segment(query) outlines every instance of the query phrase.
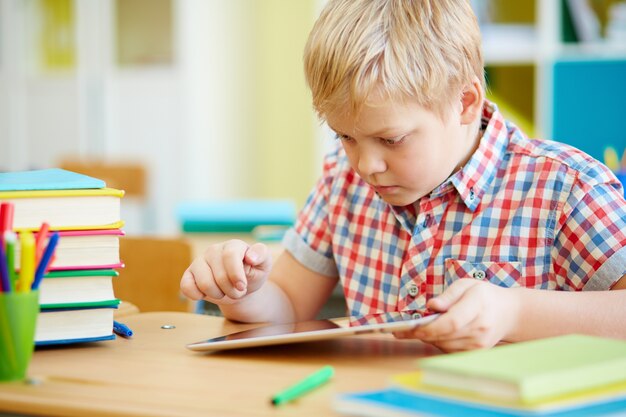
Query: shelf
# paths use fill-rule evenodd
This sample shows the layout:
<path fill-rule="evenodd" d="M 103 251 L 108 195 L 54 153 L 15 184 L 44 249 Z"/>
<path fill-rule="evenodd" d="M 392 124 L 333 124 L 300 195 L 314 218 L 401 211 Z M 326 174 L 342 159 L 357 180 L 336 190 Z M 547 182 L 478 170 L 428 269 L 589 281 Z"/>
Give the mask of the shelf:
<path fill-rule="evenodd" d="M 599 41 L 597 42 L 566 44 L 562 45 L 556 55 L 560 59 L 609 59 L 622 60 L 626 59 L 626 44 L 620 44 L 613 42 Z"/>
<path fill-rule="evenodd" d="M 534 25 L 526 24 L 486 24 L 481 27 L 483 42 L 483 50 L 485 65 L 507 64 L 532 64 L 536 62 L 538 58 L 538 40 L 537 31 Z"/>

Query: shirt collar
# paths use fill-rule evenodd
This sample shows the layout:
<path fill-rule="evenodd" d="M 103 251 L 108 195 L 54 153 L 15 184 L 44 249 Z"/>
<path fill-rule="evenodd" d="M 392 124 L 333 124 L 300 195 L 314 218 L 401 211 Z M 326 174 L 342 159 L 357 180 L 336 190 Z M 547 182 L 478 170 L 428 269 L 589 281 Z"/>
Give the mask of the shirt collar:
<path fill-rule="evenodd" d="M 500 162 L 504 157 L 509 141 L 508 128 L 505 120 L 495 104 L 485 100 L 481 121 L 481 126 L 483 133 L 477 149 L 472 155 L 467 163 L 460 170 L 453 174 L 445 181 L 424 198 L 432 198 L 441 196 L 455 189 L 468 209 L 473 212 L 477 209 L 484 194 L 494 178 Z M 388 205 L 396 218 L 406 230 L 412 231 L 416 217 L 415 207 L 411 206 L 403 207 Z M 377 196 L 382 204 L 386 204 L 381 198 Z M 419 205 L 419 201 L 413 204 Z"/>
<path fill-rule="evenodd" d="M 460 197 L 469 210 L 475 212 L 487 188 L 492 181 L 497 171 L 499 162 L 503 159 L 509 141 L 506 122 L 495 104 L 485 100 L 482 116 L 482 123 L 483 133 L 477 149 L 466 164 L 432 192 L 431 197 L 439 196 L 448 191 L 451 185 L 456 189 Z"/>

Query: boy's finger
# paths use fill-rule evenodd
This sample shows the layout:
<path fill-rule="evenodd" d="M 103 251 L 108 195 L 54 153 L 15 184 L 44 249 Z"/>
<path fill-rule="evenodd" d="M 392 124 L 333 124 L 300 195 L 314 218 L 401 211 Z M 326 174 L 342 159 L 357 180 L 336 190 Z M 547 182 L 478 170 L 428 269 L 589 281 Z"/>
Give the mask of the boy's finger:
<path fill-rule="evenodd" d="M 224 244 L 220 261 L 216 263 L 216 268 L 220 268 L 219 273 L 214 269 L 214 273 L 224 292 L 229 296 L 233 298 L 239 298 L 245 294 L 247 287 L 247 279 L 244 268 L 243 262 L 248 246 L 245 242 L 237 240 L 233 240 Z"/>
<path fill-rule="evenodd" d="M 246 283 L 246 279 L 243 273 L 243 265 L 239 261 L 239 272 L 233 272 L 233 268 L 237 269 L 237 266 L 230 267 L 225 259 L 221 259 L 218 261 L 213 263 L 212 266 L 214 278 L 218 288 L 227 296 L 236 299 L 240 298 L 245 295 Z M 234 274 L 238 274 L 237 278 L 232 278 Z M 237 285 L 244 290 L 238 289 L 236 285 Z"/>
<path fill-rule="evenodd" d="M 462 296 L 455 300 L 454 304 L 443 314 L 435 321 L 417 329 L 415 333 L 417 337 L 427 340 L 435 340 L 441 338 L 446 338 L 452 335 L 458 337 L 467 332 L 467 328 L 476 318 L 480 311 L 480 307 L 477 300 Z"/>
<path fill-rule="evenodd" d="M 224 294 L 216 282 L 213 271 L 210 265 L 201 258 L 197 258 L 188 269 L 193 278 L 193 282 L 197 289 L 204 294 L 203 299 L 210 298 L 218 300 L 224 297 Z"/>
<path fill-rule="evenodd" d="M 271 257 L 269 252 L 269 248 L 264 244 L 260 243 L 255 243 L 246 250 L 244 261 L 249 265 L 253 266 L 257 269 L 261 269 L 263 271 L 269 271 L 271 264 Z"/>
<path fill-rule="evenodd" d="M 203 299 L 206 295 L 197 287 L 195 280 L 192 273 L 187 269 L 183 274 L 180 284 L 180 288 L 183 294 L 187 297 L 193 300 L 199 300 Z"/>
<path fill-rule="evenodd" d="M 465 351 L 480 348 L 476 341 L 473 337 L 461 337 L 453 339 L 447 339 L 442 341 L 438 341 L 433 343 L 436 347 L 445 352 L 454 352 Z"/>

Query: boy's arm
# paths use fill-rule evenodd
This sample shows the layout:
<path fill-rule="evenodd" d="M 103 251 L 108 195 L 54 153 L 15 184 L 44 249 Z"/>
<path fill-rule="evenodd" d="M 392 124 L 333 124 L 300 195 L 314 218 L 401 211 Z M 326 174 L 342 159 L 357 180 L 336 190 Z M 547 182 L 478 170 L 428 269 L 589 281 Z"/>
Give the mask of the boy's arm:
<path fill-rule="evenodd" d="M 619 338 L 626 338 L 626 281 L 626 274 L 608 291 L 586 291 L 580 292 L 558 291 L 547 291 L 520 289 L 514 291 L 519 299 L 518 303 L 520 306 L 515 324 L 505 339 L 511 341 L 517 341 L 570 333 L 580 333 Z"/>
<path fill-rule="evenodd" d="M 612 291 L 586 291 L 582 292 L 554 291 L 521 288 L 507 289 L 486 282 L 469 279 L 458 280 L 439 296 L 428 301 L 427 307 L 432 310 L 445 313 L 431 324 L 419 328 L 413 331 L 400 333 L 398 337 L 415 337 L 431 343 L 445 351 L 455 351 L 490 347 L 501 341 L 520 341 L 571 333 L 580 333 L 611 337 L 626 338 L 626 274 L 613 286 Z"/>
<path fill-rule="evenodd" d="M 626 274 L 613 287 L 611 291 L 585 291 L 581 292 L 540 290 L 525 288 L 504 288 L 487 282 L 464 278 L 456 281 L 439 296 L 429 300 L 427 307 L 434 311 L 445 313 L 432 323 L 412 331 L 395 334 L 401 338 L 417 338 L 434 345 L 447 352 L 491 347 L 501 341 L 514 342 L 571 333 L 580 333 L 611 337 L 626 338 Z"/>
<path fill-rule="evenodd" d="M 276 259 L 268 280 L 260 289 L 244 298 L 240 302 L 219 306 L 224 316 L 232 320 L 247 322 L 290 322 L 314 319 L 332 292 L 338 280 L 336 277 L 328 277 L 313 271 L 305 267 L 292 256 L 289 252 L 285 251 Z"/>

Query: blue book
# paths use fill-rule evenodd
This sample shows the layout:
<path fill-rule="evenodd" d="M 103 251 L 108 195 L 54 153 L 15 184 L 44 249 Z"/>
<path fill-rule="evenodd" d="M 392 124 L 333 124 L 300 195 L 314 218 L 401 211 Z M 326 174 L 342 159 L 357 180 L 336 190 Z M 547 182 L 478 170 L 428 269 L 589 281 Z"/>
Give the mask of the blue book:
<path fill-rule="evenodd" d="M 213 201 L 185 202 L 178 206 L 177 215 L 183 231 L 190 232 L 232 233 L 233 232 L 248 233 L 258 226 L 290 226 L 295 222 L 296 211 L 295 202 L 288 200 L 217 200 Z"/>
<path fill-rule="evenodd" d="M 94 337 L 79 338 L 69 339 L 62 339 L 43 341 L 35 342 L 35 346 L 38 347 L 52 346 L 63 345 L 77 344 L 97 342 L 104 341 L 113 340 L 117 339 L 115 334 L 111 334 L 109 335 Z"/>
<path fill-rule="evenodd" d="M 85 175 L 57 168 L 49 169 L 0 173 L 0 191 L 24 191 L 47 190 L 86 189 L 98 189 L 106 187 L 105 181 Z"/>
<path fill-rule="evenodd" d="M 532 411 L 513 409 L 482 404 L 474 404 L 457 400 L 431 396 L 416 392 L 394 388 L 388 388 L 379 390 L 350 393 L 340 395 L 335 399 L 334 408 L 338 412 L 354 416 L 370 416 L 375 417 L 390 416 L 399 417 L 403 416 L 410 417 L 420 416 L 437 417 L 445 417 L 449 416 L 460 417 L 540 417 L 569 417 L 622 415 L 626 409 L 626 399 L 621 397 L 603 402 L 558 410 Z"/>

